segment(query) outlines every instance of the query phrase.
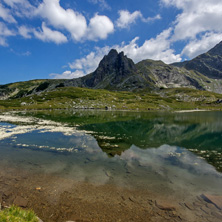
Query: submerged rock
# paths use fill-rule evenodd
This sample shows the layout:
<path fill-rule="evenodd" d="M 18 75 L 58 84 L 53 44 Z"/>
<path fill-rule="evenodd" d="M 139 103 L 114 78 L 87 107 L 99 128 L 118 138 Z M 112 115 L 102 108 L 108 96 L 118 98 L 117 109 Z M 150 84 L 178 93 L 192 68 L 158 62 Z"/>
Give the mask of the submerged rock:
<path fill-rule="evenodd" d="M 218 209 L 222 210 L 222 196 L 211 195 L 207 194 L 203 194 L 202 197 L 202 198 L 208 202 L 213 203 Z"/>
<path fill-rule="evenodd" d="M 26 208 L 24 207 L 27 207 L 28 201 L 25 199 L 21 197 L 17 196 L 14 201 L 13 203 L 18 206 Z"/>
<path fill-rule="evenodd" d="M 155 202 L 156 205 L 159 209 L 167 211 L 175 211 L 176 209 L 176 207 L 165 201 L 159 201 L 159 200 Z"/>

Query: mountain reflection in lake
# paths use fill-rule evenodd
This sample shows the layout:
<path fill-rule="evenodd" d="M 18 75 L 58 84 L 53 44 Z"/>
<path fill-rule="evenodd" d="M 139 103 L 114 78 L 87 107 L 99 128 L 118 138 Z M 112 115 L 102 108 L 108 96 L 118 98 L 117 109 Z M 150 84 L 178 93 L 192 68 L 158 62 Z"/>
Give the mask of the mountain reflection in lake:
<path fill-rule="evenodd" d="M 173 191 L 183 189 L 192 192 L 212 191 L 220 194 L 222 183 L 221 165 L 222 139 L 222 117 L 220 112 L 170 113 L 139 113 L 121 112 L 88 111 L 69 112 L 59 111 L 47 112 L 41 111 L 30 113 L 19 113 L 25 118 L 32 116 L 47 120 L 59 122 L 67 125 L 52 126 L 29 124 L 20 124 L 16 125 L 0 122 L 1 135 L 0 148 L 0 161 L 8 162 L 12 166 L 25 168 L 30 168 L 42 172 L 72 178 L 78 181 L 87 181 L 97 184 L 111 183 L 119 186 L 136 187 L 147 187 L 160 191 L 159 185 Z"/>

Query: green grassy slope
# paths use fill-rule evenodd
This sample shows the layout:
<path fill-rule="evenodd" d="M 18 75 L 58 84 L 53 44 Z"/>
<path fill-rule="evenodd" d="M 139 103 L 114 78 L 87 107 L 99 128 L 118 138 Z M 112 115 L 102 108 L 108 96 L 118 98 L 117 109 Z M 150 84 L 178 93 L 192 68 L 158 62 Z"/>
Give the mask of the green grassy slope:
<path fill-rule="evenodd" d="M 4 110 L 9 109 L 21 110 L 26 109 L 30 110 L 33 109 L 99 109 L 134 110 L 170 110 L 193 109 L 197 108 L 202 109 L 222 109 L 222 103 L 218 102 L 222 99 L 222 95 L 210 92 L 184 88 L 176 89 L 164 89 L 153 93 L 145 91 L 135 92 L 117 92 L 99 89 L 92 89 L 72 87 L 64 87 L 62 88 L 57 88 L 52 91 L 47 92 L 43 92 L 38 95 L 32 95 L 20 98 L 13 98 L 6 100 L 0 100 L 0 109 Z"/>

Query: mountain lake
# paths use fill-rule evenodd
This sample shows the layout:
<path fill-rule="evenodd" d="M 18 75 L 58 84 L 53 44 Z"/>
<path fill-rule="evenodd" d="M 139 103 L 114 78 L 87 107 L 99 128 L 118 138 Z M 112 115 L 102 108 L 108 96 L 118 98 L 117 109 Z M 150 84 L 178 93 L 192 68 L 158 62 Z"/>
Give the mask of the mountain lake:
<path fill-rule="evenodd" d="M 8 206 L 14 203 L 26 208 L 32 208 L 43 221 L 202 221 L 222 222 L 222 113 L 218 111 L 200 112 L 138 112 L 116 111 L 82 110 L 51 110 L 47 111 L 11 112 L 0 113 L 0 202 L 4 206 Z"/>

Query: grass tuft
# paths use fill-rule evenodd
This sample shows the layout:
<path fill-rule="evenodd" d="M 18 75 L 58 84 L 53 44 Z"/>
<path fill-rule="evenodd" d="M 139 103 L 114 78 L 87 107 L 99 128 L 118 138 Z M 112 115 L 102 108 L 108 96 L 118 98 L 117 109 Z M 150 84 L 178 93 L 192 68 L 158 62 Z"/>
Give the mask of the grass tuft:
<path fill-rule="evenodd" d="M 2 211 L 0 211 L 0 222 L 38 222 L 39 220 L 35 214 L 32 210 L 25 210 L 13 205 L 9 208 Z"/>

